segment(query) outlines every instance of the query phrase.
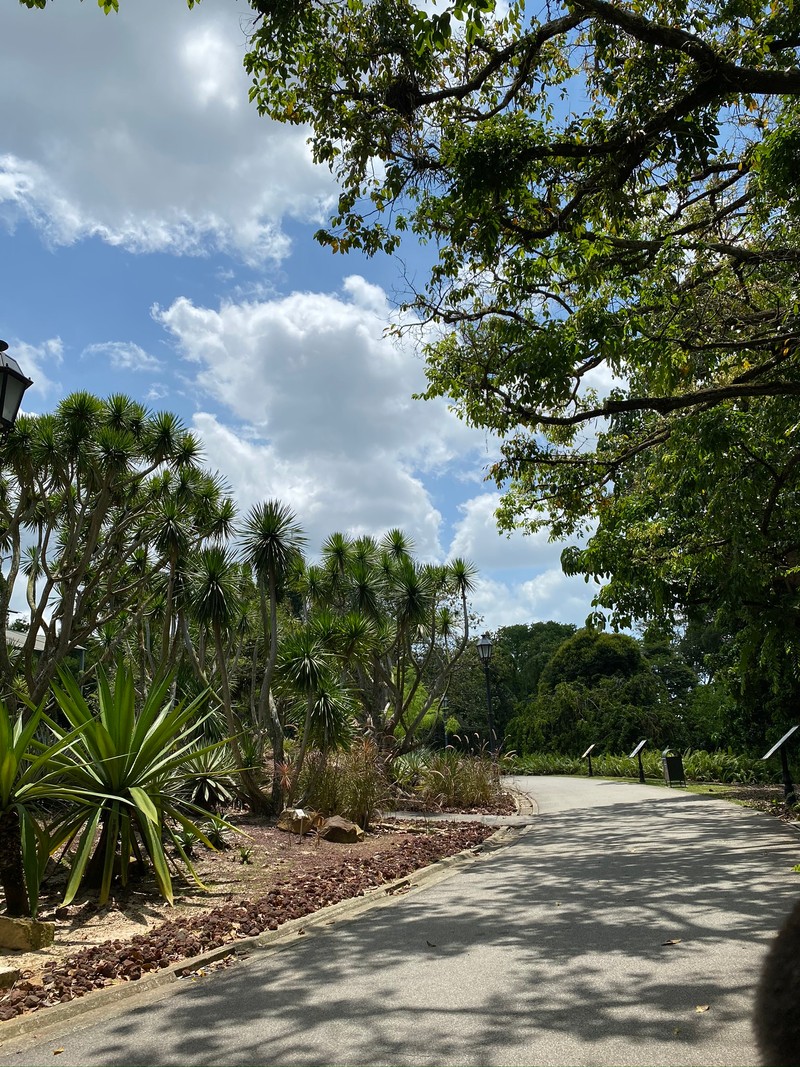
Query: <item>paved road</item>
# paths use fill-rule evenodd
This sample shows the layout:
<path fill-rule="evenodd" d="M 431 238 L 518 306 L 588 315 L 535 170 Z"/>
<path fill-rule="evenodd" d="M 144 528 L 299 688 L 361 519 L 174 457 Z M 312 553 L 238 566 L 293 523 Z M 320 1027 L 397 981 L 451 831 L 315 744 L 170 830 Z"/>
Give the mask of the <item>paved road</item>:
<path fill-rule="evenodd" d="M 517 778 L 514 783 L 534 797 L 540 815 L 514 844 L 478 859 L 458 873 L 334 925 L 318 927 L 283 950 L 261 952 L 225 971 L 127 1001 L 112 1018 L 108 1008 L 76 1021 L 76 1029 L 9 1041 L 0 1047 L 0 1064 L 117 1065 L 543 1065 L 751 1065 L 757 1062 L 748 1024 L 752 991 L 766 943 L 791 906 L 800 883 L 789 870 L 800 858 L 798 834 L 765 816 L 719 801 L 652 787 L 585 779 Z"/>

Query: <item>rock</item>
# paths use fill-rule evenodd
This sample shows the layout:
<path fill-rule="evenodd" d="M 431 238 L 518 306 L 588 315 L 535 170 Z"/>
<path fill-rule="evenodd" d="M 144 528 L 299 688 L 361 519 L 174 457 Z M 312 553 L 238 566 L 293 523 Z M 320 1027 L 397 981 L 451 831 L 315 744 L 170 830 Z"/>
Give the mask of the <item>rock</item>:
<path fill-rule="evenodd" d="M 279 817 L 276 825 L 279 830 L 295 833 L 302 836 L 319 826 L 323 819 L 317 812 L 306 812 L 303 808 L 285 809 Z"/>
<path fill-rule="evenodd" d="M 12 918 L 5 916 L 0 916 L 0 948 L 10 950 L 28 951 L 41 949 L 54 943 L 55 923 L 49 922 L 41 922 L 28 918 Z"/>
<path fill-rule="evenodd" d="M 19 969 L 9 968 L 4 966 L 0 966 L 0 989 L 9 988 L 19 979 L 20 975 Z"/>
<path fill-rule="evenodd" d="M 331 842 L 340 843 L 358 843 L 364 839 L 364 830 L 356 824 L 339 816 L 332 816 L 324 820 L 319 831 L 320 836 Z"/>

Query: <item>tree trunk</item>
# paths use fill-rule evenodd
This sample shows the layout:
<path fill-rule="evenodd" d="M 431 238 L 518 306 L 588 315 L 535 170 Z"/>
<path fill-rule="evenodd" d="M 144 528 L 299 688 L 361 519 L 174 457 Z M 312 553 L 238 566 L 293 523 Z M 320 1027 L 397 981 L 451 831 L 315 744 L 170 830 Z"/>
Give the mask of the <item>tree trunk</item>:
<path fill-rule="evenodd" d="M 22 842 L 19 815 L 16 809 L 0 813 L 0 881 L 5 895 L 7 915 L 11 917 L 30 916 L 30 905 L 26 889 L 22 857 Z"/>
<path fill-rule="evenodd" d="M 295 801 L 296 788 L 303 765 L 309 741 L 311 725 L 314 697 L 312 693 L 308 695 L 306 713 L 301 743 L 291 781 L 289 793 L 292 802 Z"/>
<path fill-rule="evenodd" d="M 218 668 L 220 676 L 222 702 L 232 751 L 237 764 L 240 786 L 252 811 L 256 814 L 269 814 L 272 809 L 269 799 L 264 795 L 250 770 L 244 767 L 244 761 L 238 740 L 239 724 L 232 705 L 226 661 L 222 641 L 221 626 L 215 621 L 213 628 Z"/>

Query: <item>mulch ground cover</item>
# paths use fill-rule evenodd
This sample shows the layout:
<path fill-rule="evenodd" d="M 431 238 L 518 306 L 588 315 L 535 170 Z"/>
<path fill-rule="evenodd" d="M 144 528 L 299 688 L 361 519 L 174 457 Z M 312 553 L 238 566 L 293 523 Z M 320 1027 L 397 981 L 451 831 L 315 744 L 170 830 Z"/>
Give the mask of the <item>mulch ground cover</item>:
<path fill-rule="evenodd" d="M 479 847 L 496 829 L 479 823 L 454 823 L 440 828 L 435 835 L 419 835 L 370 856 L 351 858 L 326 868 L 289 876 L 258 899 L 235 901 L 218 906 L 200 916 L 167 920 L 147 933 L 124 940 L 112 940 L 82 950 L 62 960 L 45 963 L 41 982 L 22 979 L 0 997 L 0 1021 L 84 996 L 93 990 L 135 980 L 203 952 L 278 928 L 289 920 L 300 918 L 329 905 L 364 894 L 368 890 L 403 877 L 442 858 Z"/>

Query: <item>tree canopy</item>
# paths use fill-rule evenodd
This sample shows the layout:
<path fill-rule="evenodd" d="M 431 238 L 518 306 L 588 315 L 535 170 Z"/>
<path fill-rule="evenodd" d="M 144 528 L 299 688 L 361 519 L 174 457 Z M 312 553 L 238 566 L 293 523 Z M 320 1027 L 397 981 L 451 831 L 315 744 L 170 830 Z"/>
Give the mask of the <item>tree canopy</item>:
<path fill-rule="evenodd" d="M 360 0 L 287 6 L 278 0 L 253 0 L 259 18 L 247 62 L 258 108 L 275 119 L 310 125 L 315 158 L 330 165 L 343 185 L 337 215 L 319 238 L 336 250 L 394 248 L 406 228 L 435 244 L 439 257 L 415 307 L 447 328 L 428 350 L 429 396 L 448 395 L 466 419 L 499 432 L 505 443 L 493 476 L 507 488 L 504 523 L 536 523 L 531 511 L 548 510 L 556 533 L 571 533 L 604 500 L 628 463 L 713 406 L 753 398 L 799 395 L 795 285 L 797 267 L 796 162 L 800 156 L 799 68 L 800 14 L 789 6 L 751 0 L 688 5 L 679 0 L 574 0 L 537 9 L 515 2 L 502 18 L 490 0 L 454 3 L 433 14 L 405 0 Z M 579 433 L 601 417 L 608 428 L 590 443 Z"/>
<path fill-rule="evenodd" d="M 770 0 L 624 0 L 565 0 L 540 6 L 518 2 L 500 10 L 489 0 L 458 0 L 433 11 L 405 0 L 351 0 L 288 6 L 275 0 L 253 0 L 258 17 L 247 61 L 259 110 L 277 120 L 310 125 L 313 156 L 333 169 L 343 189 L 335 216 L 318 237 L 333 249 L 395 250 L 406 230 L 431 246 L 435 260 L 425 287 L 410 299 L 421 319 L 438 325 L 426 347 L 429 397 L 448 396 L 463 418 L 500 436 L 502 454 L 489 473 L 505 492 L 498 517 L 503 528 L 548 526 L 555 538 L 591 531 L 589 546 L 566 555 L 566 570 L 608 581 L 598 600 L 625 626 L 634 618 L 723 611 L 798 662 L 798 398 L 800 394 L 797 176 L 800 171 L 800 9 Z M 752 663 L 775 657 L 765 646 Z"/>

